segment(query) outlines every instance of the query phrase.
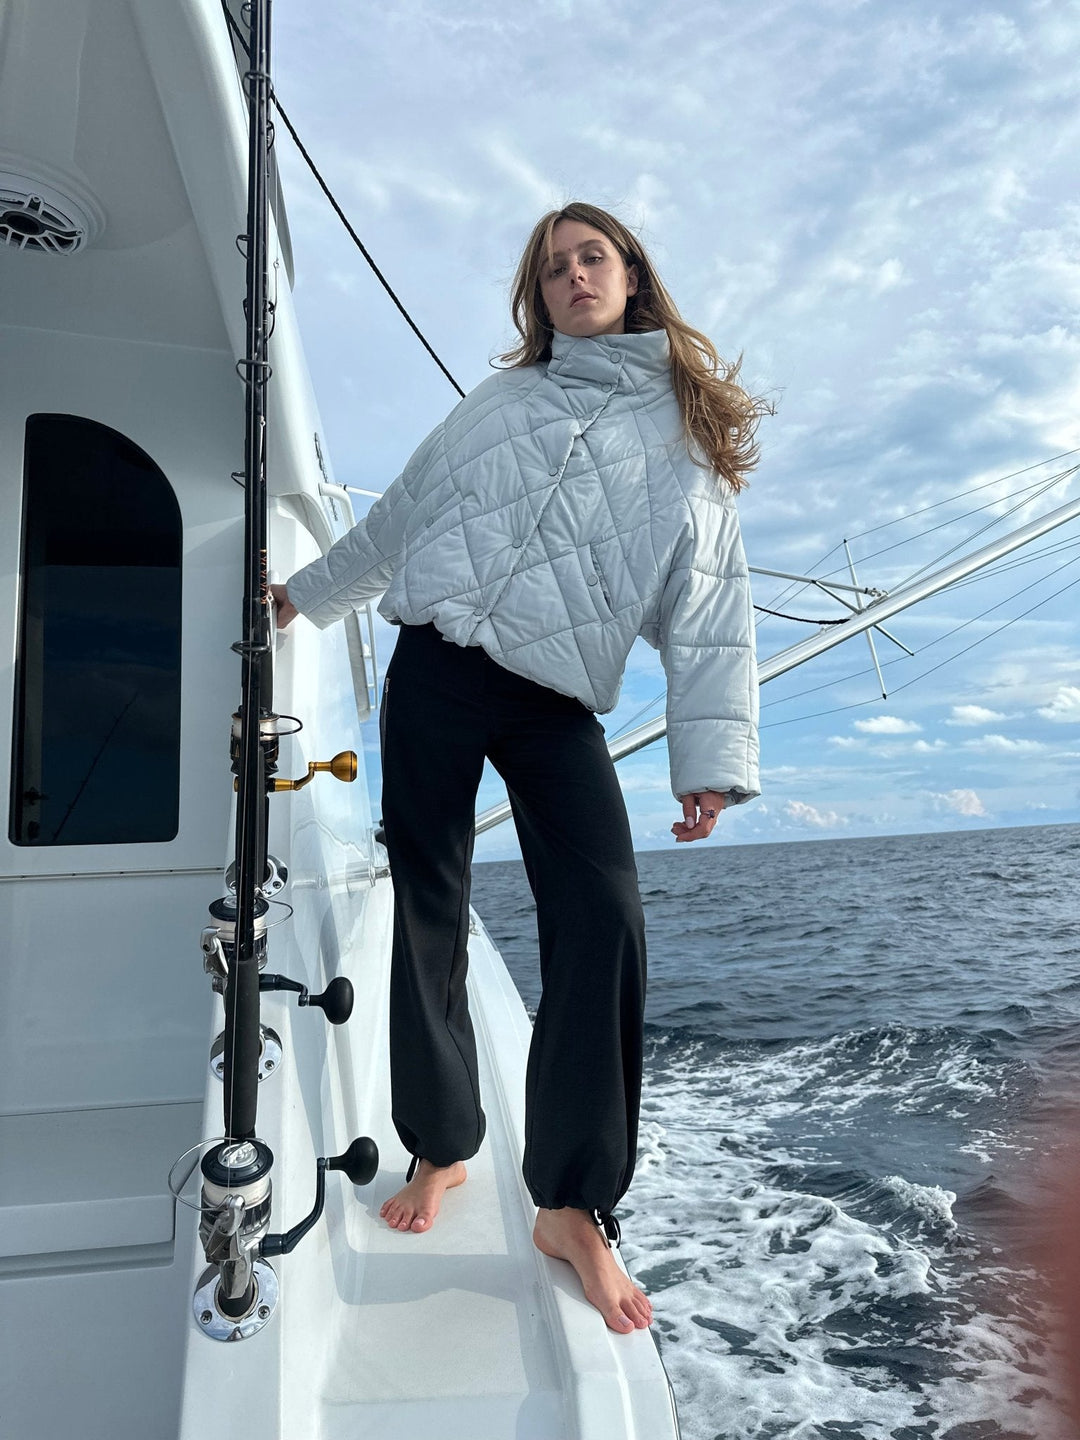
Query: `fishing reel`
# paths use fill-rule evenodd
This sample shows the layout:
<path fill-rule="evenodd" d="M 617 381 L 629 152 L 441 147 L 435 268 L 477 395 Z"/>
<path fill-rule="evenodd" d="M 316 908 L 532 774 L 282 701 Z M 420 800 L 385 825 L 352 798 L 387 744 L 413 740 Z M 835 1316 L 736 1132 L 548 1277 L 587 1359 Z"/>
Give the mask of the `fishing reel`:
<path fill-rule="evenodd" d="M 262 1328 L 274 1312 L 278 1298 L 277 1279 L 273 1268 L 260 1260 L 260 1247 L 269 1229 L 272 1189 L 270 1175 L 274 1156 L 267 1145 L 257 1139 L 238 1141 L 226 1140 L 213 1145 L 202 1158 L 199 1237 L 209 1267 L 199 1279 L 194 1298 L 195 1317 L 204 1333 L 217 1340 L 245 1339 Z"/>
<path fill-rule="evenodd" d="M 211 977 L 212 988 L 218 993 L 224 993 L 231 967 L 235 964 L 237 952 L 237 925 L 238 907 L 236 894 L 234 889 L 227 895 L 212 902 L 208 908 L 212 923 L 204 928 L 200 938 L 204 969 Z M 264 971 L 267 961 L 267 917 L 271 903 L 260 893 L 255 897 L 254 912 L 254 954 L 258 969 Z"/>
<path fill-rule="evenodd" d="M 218 993 L 223 993 L 231 965 L 236 959 L 236 929 L 238 909 L 236 889 L 236 863 L 231 862 L 224 873 L 227 895 L 211 903 L 208 910 L 213 923 L 202 930 L 201 945 L 204 957 L 204 970 L 211 975 L 213 989 Z M 273 899 L 288 883 L 288 868 L 275 856 L 267 854 L 264 875 L 255 897 L 254 918 L 254 952 L 259 972 L 264 971 L 267 961 L 267 932 L 271 926 L 267 918 L 271 904 L 284 908 L 285 912 L 276 923 L 288 918 L 293 911 L 285 902 Z"/>
<path fill-rule="evenodd" d="M 197 1282 L 192 1308 L 200 1331 L 214 1340 L 233 1341 L 249 1338 L 263 1328 L 277 1308 L 279 1288 L 276 1273 L 265 1257 L 289 1254 L 322 1216 L 325 1204 L 325 1177 L 328 1170 L 342 1170 L 357 1188 L 370 1184 L 378 1170 L 379 1156 L 374 1140 L 360 1136 L 341 1155 L 316 1159 L 316 1195 L 311 1213 L 288 1231 L 270 1235 L 273 1155 L 268 1145 L 257 1139 L 216 1141 L 200 1159 L 201 1178 L 199 1235 L 208 1266 Z M 176 1198 L 183 1199 L 179 1189 L 172 1189 Z"/>
<path fill-rule="evenodd" d="M 297 717 L 270 713 L 261 717 L 259 724 L 259 743 L 263 758 L 263 775 L 267 793 L 293 792 L 306 787 L 318 773 L 328 773 L 341 782 L 348 783 L 355 781 L 358 773 L 358 759 L 356 753 L 350 750 L 340 752 L 328 761 L 308 761 L 307 774 L 292 780 L 275 778 L 280 749 L 280 738 L 298 733 L 304 727 Z M 238 790 L 243 761 L 241 745 L 242 723 L 240 712 L 233 712 L 230 745 L 231 770 L 234 776 L 234 790 Z M 290 728 L 282 728 L 282 722 L 291 722 Z"/>
<path fill-rule="evenodd" d="M 263 771 L 269 789 L 271 785 L 271 778 L 276 771 L 280 747 L 280 738 L 285 735 L 296 733 L 302 726 L 298 718 L 270 713 L 261 716 L 259 722 L 259 745 L 263 762 Z M 242 716 L 239 710 L 233 713 L 230 737 L 230 755 L 231 769 L 234 776 L 234 789 L 238 788 L 239 779 L 243 766 L 242 737 Z M 292 729 L 281 729 L 281 723 L 285 719 L 293 722 Z"/>

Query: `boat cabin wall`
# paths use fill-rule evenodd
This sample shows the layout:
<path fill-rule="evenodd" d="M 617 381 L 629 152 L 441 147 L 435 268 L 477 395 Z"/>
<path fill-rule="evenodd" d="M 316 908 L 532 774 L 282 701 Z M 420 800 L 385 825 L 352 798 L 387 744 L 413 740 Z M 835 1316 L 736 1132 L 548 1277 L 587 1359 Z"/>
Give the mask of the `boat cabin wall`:
<path fill-rule="evenodd" d="M 0 25 L 0 166 L 85 222 L 85 243 L 72 253 L 0 243 L 0 752 L 4 773 L 0 858 L 0 1114 L 193 1100 L 203 1095 L 210 999 L 198 943 L 231 853 L 230 717 L 239 700 L 239 662 L 230 645 L 240 638 L 244 491 L 229 477 L 243 468 L 243 387 L 234 367 L 243 347 L 244 262 L 235 245 L 245 214 L 245 117 L 235 63 L 218 0 L 147 6 L 124 0 L 71 0 L 62 27 L 37 0 L 9 0 Z M 319 424 L 295 327 L 284 256 L 274 231 L 270 256 L 277 299 L 270 398 L 271 571 L 282 574 L 320 552 L 346 522 L 341 502 L 320 494 Z M 332 893 L 371 872 L 371 823 L 362 780 L 348 790 L 320 777 L 310 789 L 274 800 L 272 844 L 302 879 L 298 917 L 312 979 L 338 960 Z M 307 626 L 285 645 L 279 703 L 307 721 L 303 734 L 283 743 L 281 774 L 303 774 L 308 761 L 360 746 L 356 699 L 366 697 L 343 631 L 324 635 Z M 5 180 L 0 209 L 28 229 Z"/>

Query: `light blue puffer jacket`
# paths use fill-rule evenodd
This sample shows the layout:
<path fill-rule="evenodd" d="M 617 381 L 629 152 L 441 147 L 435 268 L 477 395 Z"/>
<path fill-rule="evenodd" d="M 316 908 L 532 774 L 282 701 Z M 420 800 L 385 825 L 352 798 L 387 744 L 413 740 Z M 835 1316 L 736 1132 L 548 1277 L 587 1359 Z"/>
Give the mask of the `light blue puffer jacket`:
<path fill-rule="evenodd" d="M 629 649 L 639 634 L 661 652 L 668 681 L 668 743 L 673 793 L 678 797 L 710 788 L 742 801 L 758 795 L 757 689 L 748 575 L 732 495 L 690 458 L 672 385 L 667 337 L 661 332 L 580 339 L 555 334 L 550 363 L 495 373 L 470 393 L 420 446 L 400 476 L 349 534 L 287 582 L 288 595 L 301 613 L 323 627 L 385 590 L 380 611 L 389 621 L 420 625 L 433 621 L 447 640 L 481 646 L 501 665 L 603 713 L 615 706 Z"/>

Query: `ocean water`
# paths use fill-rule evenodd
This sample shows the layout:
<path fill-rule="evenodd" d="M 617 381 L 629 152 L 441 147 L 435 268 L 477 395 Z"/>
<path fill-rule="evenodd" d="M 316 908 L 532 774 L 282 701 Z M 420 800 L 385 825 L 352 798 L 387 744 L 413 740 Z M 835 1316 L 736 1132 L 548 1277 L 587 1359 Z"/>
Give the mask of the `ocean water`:
<path fill-rule="evenodd" d="M 647 1069 L 637 1177 L 621 1208 L 626 1263 L 653 1300 L 662 1353 L 676 1392 L 684 1440 L 811 1440 L 1062 1440 L 1073 1435 L 1062 1414 L 1048 1313 L 1034 1272 L 1052 1156 L 1080 1134 L 1080 936 L 1076 899 L 1080 825 L 645 853 L 637 857 L 650 941 Z M 473 899 L 529 1007 L 538 997 L 533 908 L 521 864 L 503 861 L 475 867 Z"/>

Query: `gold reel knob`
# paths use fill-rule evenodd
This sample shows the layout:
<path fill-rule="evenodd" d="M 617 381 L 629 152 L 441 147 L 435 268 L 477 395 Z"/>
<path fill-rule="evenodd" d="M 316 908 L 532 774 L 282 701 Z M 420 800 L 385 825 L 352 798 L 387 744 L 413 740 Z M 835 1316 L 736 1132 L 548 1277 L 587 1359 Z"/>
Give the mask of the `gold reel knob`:
<path fill-rule="evenodd" d="M 271 792 L 295 791 L 309 784 L 316 773 L 323 772 L 328 773 L 338 780 L 347 783 L 355 780 L 358 772 L 358 762 L 356 753 L 351 750 L 340 752 L 329 761 L 319 762 L 309 762 L 307 775 L 294 780 L 274 779 L 271 784 Z"/>

